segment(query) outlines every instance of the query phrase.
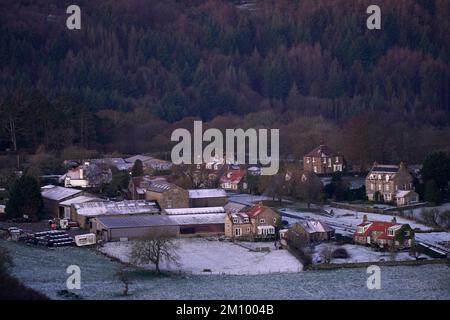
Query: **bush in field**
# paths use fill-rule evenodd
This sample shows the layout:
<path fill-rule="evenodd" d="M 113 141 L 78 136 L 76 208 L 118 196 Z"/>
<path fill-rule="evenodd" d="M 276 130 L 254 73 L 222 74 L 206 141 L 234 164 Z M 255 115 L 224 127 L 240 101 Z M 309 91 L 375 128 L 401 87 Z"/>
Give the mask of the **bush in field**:
<path fill-rule="evenodd" d="M 348 252 L 345 248 L 339 248 L 335 250 L 334 249 L 332 256 L 333 258 L 338 259 L 346 259 L 350 257 L 349 253 Z"/>

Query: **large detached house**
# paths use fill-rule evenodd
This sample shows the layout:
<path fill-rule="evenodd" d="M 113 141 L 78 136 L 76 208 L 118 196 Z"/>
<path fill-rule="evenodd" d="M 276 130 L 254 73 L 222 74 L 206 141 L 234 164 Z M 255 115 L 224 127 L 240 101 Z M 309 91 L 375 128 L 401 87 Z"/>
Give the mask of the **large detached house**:
<path fill-rule="evenodd" d="M 64 186 L 67 187 L 92 188 L 97 188 L 102 186 L 102 185 L 110 183 L 112 179 L 112 172 L 110 168 L 106 165 L 98 164 L 94 164 L 89 162 L 85 162 L 84 164 L 77 167 L 69 169 L 60 179 L 64 182 Z"/>
<path fill-rule="evenodd" d="M 392 222 L 376 221 L 368 221 L 365 215 L 362 223 L 358 225 L 353 237 L 355 243 L 363 245 L 369 245 L 384 248 L 393 247 L 399 249 L 410 248 L 414 241 L 414 232 L 408 224 L 401 224 L 396 222 L 395 218 L 393 218 Z"/>
<path fill-rule="evenodd" d="M 238 212 L 232 212 L 228 213 L 225 219 L 225 235 L 230 238 L 235 239 L 273 239 L 276 235 L 276 229 L 280 222 L 280 218 L 279 214 L 270 208 L 262 205 L 256 205 L 252 207 Z"/>
<path fill-rule="evenodd" d="M 419 195 L 414 191 L 413 178 L 404 163 L 400 163 L 400 165 L 383 165 L 375 163 L 367 176 L 365 184 L 367 196 L 370 201 L 384 202 L 391 203 L 395 203 L 399 206 L 413 204 L 419 202 Z"/>
<path fill-rule="evenodd" d="M 328 174 L 336 172 L 342 172 L 344 168 L 344 160 L 343 156 L 336 152 L 332 149 L 326 145 L 322 144 L 310 152 L 304 157 L 303 162 L 304 170 L 318 174 Z"/>
<path fill-rule="evenodd" d="M 224 173 L 220 179 L 220 187 L 225 190 L 227 191 L 240 192 L 247 190 L 247 184 L 245 181 L 246 171 L 241 169 L 237 169 L 239 170 L 229 170 Z"/>

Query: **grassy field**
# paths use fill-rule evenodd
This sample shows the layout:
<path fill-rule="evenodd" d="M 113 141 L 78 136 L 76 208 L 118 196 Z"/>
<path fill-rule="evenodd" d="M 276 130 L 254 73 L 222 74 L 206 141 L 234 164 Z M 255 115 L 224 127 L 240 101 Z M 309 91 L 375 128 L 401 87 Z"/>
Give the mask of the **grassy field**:
<path fill-rule="evenodd" d="M 367 275 L 365 269 L 353 269 L 322 271 L 315 271 L 287 274 L 233 276 L 167 275 L 158 277 L 151 273 L 132 268 L 128 270 L 132 281 L 129 299 L 297 299 L 450 299 L 450 269 L 446 264 L 409 267 L 383 267 L 381 275 L 382 279 L 382 290 L 368 290 L 366 286 Z M 6 247 L 14 257 L 15 263 L 14 274 L 27 285 L 44 293 L 52 299 L 67 299 L 71 296 L 63 296 L 57 293 L 66 289 L 66 267 L 73 264 L 80 266 L 82 290 L 73 290 L 80 299 L 124 299 L 121 295 L 122 286 L 115 277 L 115 273 L 120 269 L 121 265 L 90 249 L 82 248 L 67 248 L 51 249 L 32 247 L 16 243 L 0 241 L 0 246 Z"/>

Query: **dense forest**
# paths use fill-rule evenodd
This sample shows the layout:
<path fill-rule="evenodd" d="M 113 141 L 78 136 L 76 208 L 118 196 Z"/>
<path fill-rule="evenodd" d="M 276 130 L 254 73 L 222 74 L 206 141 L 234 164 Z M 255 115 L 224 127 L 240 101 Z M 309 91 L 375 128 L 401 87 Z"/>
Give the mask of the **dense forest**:
<path fill-rule="evenodd" d="M 344 153 L 350 162 L 365 166 L 375 161 L 418 163 L 431 151 L 438 149 L 450 150 L 450 2 L 446 0 L 380 0 L 376 2 L 382 9 L 382 30 L 368 30 L 366 9 L 372 0 L 304 0 L 250 1 L 244 6 L 239 1 L 185 0 L 77 0 L 82 16 L 81 30 L 67 30 L 65 9 L 74 1 L 52 0 L 3 0 L 0 5 L 0 151 L 34 154 L 38 150 L 61 155 L 75 147 L 104 153 L 167 152 L 171 146 L 169 139 L 172 129 L 192 126 L 193 119 L 201 119 L 216 128 L 255 127 L 280 128 L 282 157 L 299 158 L 322 140 Z"/>

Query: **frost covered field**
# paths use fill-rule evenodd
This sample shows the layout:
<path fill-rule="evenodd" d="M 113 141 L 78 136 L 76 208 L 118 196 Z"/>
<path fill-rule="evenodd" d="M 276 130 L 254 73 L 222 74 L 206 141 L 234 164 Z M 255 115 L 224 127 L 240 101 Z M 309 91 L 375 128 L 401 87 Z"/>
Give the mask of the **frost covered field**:
<path fill-rule="evenodd" d="M 366 269 L 350 269 L 319 271 L 311 271 L 285 274 L 222 276 L 215 275 L 207 276 L 203 275 L 155 277 L 144 272 L 136 270 L 131 273 L 130 295 L 127 299 L 233 299 L 237 300 L 254 299 L 418 299 L 450 299 L 450 268 L 443 264 L 408 267 L 381 267 L 381 290 L 368 290 L 366 286 L 367 277 Z M 14 274 L 27 285 L 41 291 L 54 299 L 61 299 L 57 292 L 66 288 L 65 283 L 67 278 L 66 269 L 68 265 L 77 264 L 81 269 L 81 290 L 74 291 L 83 299 L 124 299 L 120 294 L 122 288 L 114 276 L 121 265 L 87 248 L 60 248 L 55 250 L 32 247 L 0 240 L 0 245 L 10 250 L 16 263 Z"/>
<path fill-rule="evenodd" d="M 179 271 L 196 274 L 205 274 L 204 269 L 208 269 L 214 274 L 240 275 L 247 274 L 256 274 L 280 272 L 298 272 L 302 270 L 302 266 L 300 262 L 286 250 L 275 250 L 273 242 L 263 243 L 256 243 L 242 244 L 254 247 L 266 247 L 270 248 L 271 252 L 255 252 L 236 244 L 229 242 L 213 240 L 209 240 L 202 238 L 187 238 L 185 239 L 177 239 L 176 242 L 178 247 L 177 254 L 180 258 L 180 266 L 165 263 L 161 265 L 161 270 L 166 270 Z M 110 256 L 117 258 L 122 261 L 129 262 L 132 242 L 111 242 L 105 244 L 101 251 Z M 143 267 L 154 269 L 152 265 Z"/>

